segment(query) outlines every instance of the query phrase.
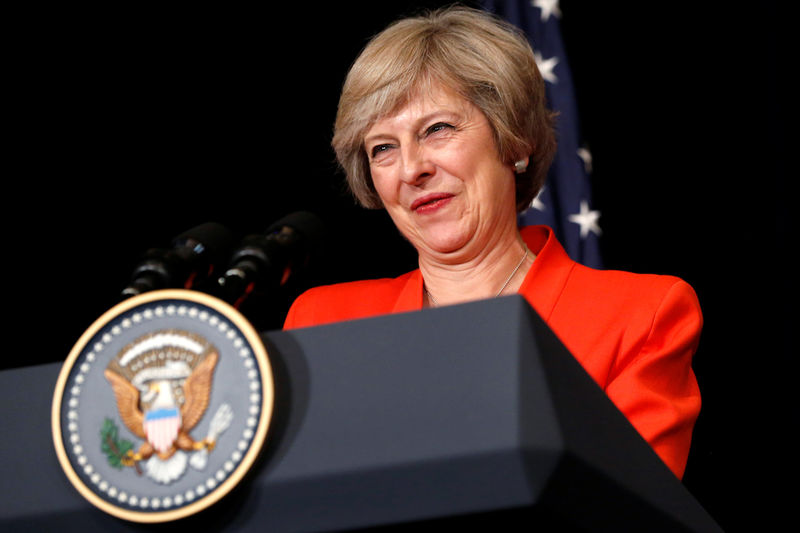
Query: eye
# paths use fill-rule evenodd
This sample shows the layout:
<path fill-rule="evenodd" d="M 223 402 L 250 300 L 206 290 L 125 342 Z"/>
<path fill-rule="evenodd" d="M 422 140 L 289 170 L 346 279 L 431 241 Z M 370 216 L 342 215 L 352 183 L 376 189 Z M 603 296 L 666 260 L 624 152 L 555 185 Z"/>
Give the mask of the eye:
<path fill-rule="evenodd" d="M 387 144 L 380 144 L 373 147 L 370 152 L 371 158 L 375 158 L 388 151 L 393 145 Z"/>
<path fill-rule="evenodd" d="M 453 125 L 443 122 L 437 122 L 426 129 L 426 135 L 434 134 L 447 129 L 454 129 Z"/>

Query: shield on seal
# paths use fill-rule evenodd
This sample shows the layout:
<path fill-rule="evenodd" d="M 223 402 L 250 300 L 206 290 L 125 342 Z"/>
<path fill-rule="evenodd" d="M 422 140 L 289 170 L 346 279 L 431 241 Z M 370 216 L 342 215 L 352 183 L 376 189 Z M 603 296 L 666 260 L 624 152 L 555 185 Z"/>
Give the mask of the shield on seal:
<path fill-rule="evenodd" d="M 180 414 L 177 408 L 171 407 L 169 408 L 162 408 L 148 411 L 145 415 L 144 427 L 148 442 L 160 453 L 164 454 L 169 451 L 179 432 L 181 421 Z"/>

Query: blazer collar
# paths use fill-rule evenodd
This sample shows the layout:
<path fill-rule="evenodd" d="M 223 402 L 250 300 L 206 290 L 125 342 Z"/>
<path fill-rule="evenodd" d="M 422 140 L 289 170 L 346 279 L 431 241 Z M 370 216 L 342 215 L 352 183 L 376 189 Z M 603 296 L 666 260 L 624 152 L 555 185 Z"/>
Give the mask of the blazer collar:
<path fill-rule="evenodd" d="M 573 269 L 577 264 L 568 255 L 556 238 L 552 229 L 546 226 L 531 226 L 521 229 L 521 235 L 531 251 L 537 256 L 531 268 L 528 272 L 519 290 L 544 320 L 548 321 Z"/>
<path fill-rule="evenodd" d="M 420 270 L 418 269 L 408 274 L 404 287 L 402 288 L 394 306 L 393 313 L 421 310 L 423 305 L 424 281 Z"/>

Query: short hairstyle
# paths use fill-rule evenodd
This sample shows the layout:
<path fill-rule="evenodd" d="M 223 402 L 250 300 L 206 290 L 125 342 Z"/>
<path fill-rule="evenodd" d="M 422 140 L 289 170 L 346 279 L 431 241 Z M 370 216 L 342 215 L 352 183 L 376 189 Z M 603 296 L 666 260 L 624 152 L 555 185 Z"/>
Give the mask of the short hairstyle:
<path fill-rule="evenodd" d="M 349 71 L 340 97 L 332 144 L 353 196 L 366 208 L 379 208 L 383 206 L 372 182 L 364 141 L 367 130 L 379 119 L 395 112 L 419 91 L 438 83 L 456 92 L 483 112 L 492 128 L 497 151 L 502 161 L 510 165 L 522 158 L 529 157 L 528 170 L 516 176 L 516 207 L 519 212 L 526 209 L 541 189 L 556 148 L 554 126 L 555 114 L 546 107 L 544 82 L 536 65 L 533 52 L 524 34 L 514 26 L 484 11 L 460 6 L 443 8 L 418 16 L 398 20 L 370 40 Z"/>

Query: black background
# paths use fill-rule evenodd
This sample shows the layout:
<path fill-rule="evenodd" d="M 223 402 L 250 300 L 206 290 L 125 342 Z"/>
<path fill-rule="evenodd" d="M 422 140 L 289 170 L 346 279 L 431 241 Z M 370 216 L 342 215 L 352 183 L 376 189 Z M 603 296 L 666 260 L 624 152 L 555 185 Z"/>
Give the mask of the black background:
<path fill-rule="evenodd" d="M 132 7 L 30 11 L 8 18 L 13 29 L 5 75 L 7 127 L 5 177 L 3 277 L 11 311 L 3 368 L 63 360 L 81 333 L 114 302 L 144 249 L 167 245 L 174 235 L 213 219 L 242 234 L 257 232 L 288 213 L 303 209 L 320 214 L 330 230 L 327 248 L 308 284 L 398 274 L 414 267 L 414 256 L 382 212 L 360 210 L 345 192 L 329 144 L 339 88 L 348 67 L 368 38 L 397 16 L 445 2 L 344 3 L 248 10 L 234 7 L 180 10 Z M 608 268 L 680 275 L 696 288 L 707 321 L 694 366 L 705 398 L 684 483 L 727 531 L 747 530 L 746 518 L 756 518 L 763 528 L 782 515 L 791 495 L 777 481 L 794 478 L 789 429 L 799 424 L 789 402 L 796 351 L 788 348 L 795 298 L 791 249 L 798 243 L 790 227 L 789 148 L 781 129 L 787 125 L 788 84 L 782 60 L 788 43 L 787 16 L 768 1 L 746 7 L 682 4 L 563 1 L 562 31 L 575 82 L 584 133 L 593 154 L 595 205 L 602 213 L 604 260 Z"/>

